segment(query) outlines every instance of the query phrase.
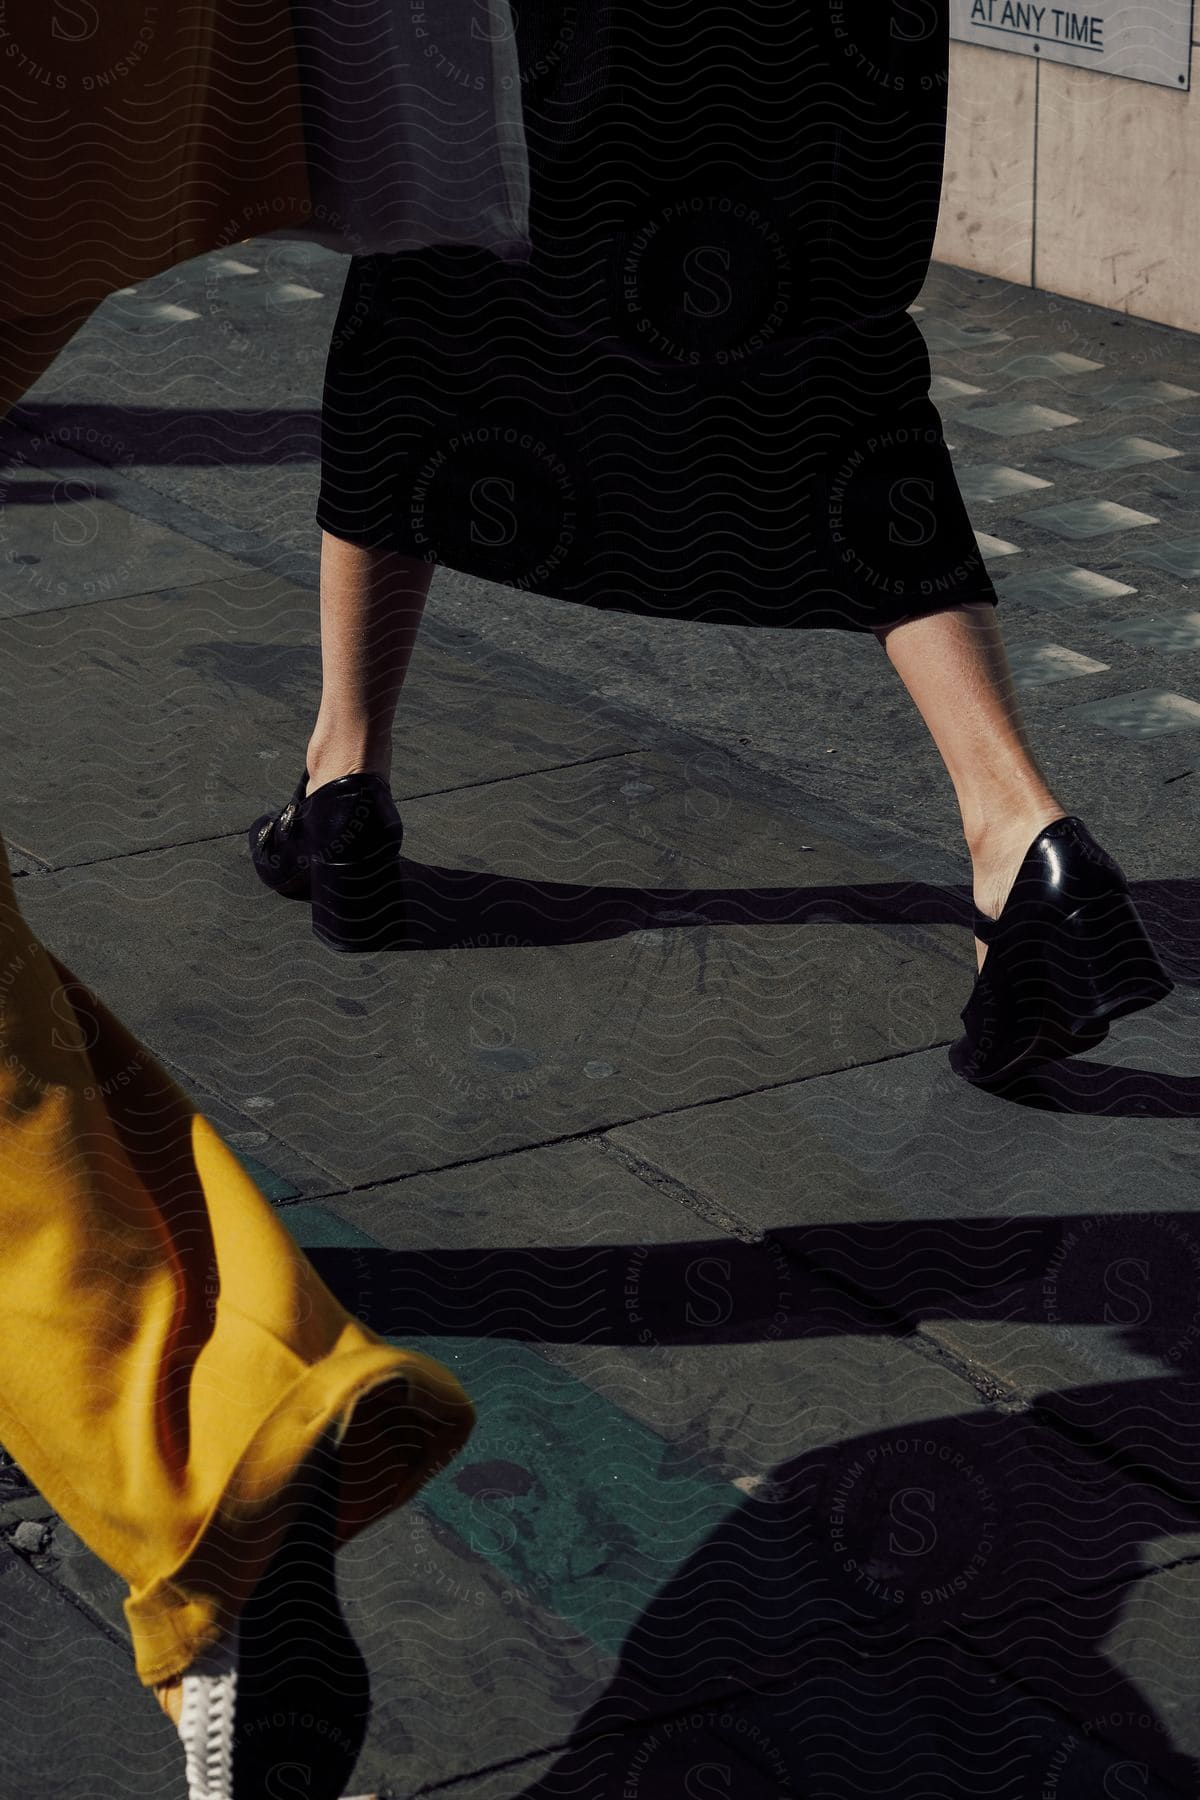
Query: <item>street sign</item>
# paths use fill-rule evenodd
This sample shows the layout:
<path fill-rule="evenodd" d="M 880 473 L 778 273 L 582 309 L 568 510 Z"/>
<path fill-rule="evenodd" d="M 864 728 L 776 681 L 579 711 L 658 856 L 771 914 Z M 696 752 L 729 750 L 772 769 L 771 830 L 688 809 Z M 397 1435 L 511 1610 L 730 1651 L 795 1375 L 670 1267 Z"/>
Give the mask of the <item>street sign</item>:
<path fill-rule="evenodd" d="M 950 0 L 952 39 L 1094 70 L 1110 75 L 1188 91 L 1194 0 L 1085 0 L 1075 5 L 1053 5 L 1031 0 Z"/>

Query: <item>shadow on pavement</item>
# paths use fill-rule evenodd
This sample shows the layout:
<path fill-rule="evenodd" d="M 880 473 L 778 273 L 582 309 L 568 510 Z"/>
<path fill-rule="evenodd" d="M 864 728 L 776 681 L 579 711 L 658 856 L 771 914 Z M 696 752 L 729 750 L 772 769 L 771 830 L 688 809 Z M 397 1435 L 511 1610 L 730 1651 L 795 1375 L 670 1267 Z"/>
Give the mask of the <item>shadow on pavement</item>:
<path fill-rule="evenodd" d="M 1172 1747 L 1168 1726 L 1105 1651 L 1148 1538 L 1180 1528 L 1172 1506 L 1150 1489 L 1129 1492 L 1126 1478 L 1023 1456 L 1024 1419 L 983 1414 L 936 1419 L 897 1433 L 871 1433 L 787 1461 L 686 1561 L 647 1606 L 623 1646 L 617 1674 L 547 1773 L 519 1792 L 522 1800 L 769 1800 L 786 1795 L 854 1800 L 873 1795 L 930 1800 L 998 1795 L 1023 1800 L 1196 1796 L 1200 1770 Z"/>
<path fill-rule="evenodd" d="M 916 881 L 798 888 L 688 889 L 581 886 L 415 863 L 404 860 L 410 940 L 404 951 L 499 949 L 588 943 L 644 931 L 706 926 L 762 927 L 811 923 L 856 925 L 971 926 L 970 887 L 946 888 Z M 1200 1116 L 1200 1078 L 1170 1075 L 1077 1056 L 1017 1077 L 991 1092 L 1034 1109 L 1084 1115 L 1180 1118 Z M 1177 879 L 1131 884 L 1135 905 L 1176 986 L 1200 985 L 1200 881 Z"/>
<path fill-rule="evenodd" d="M 843 1800 L 879 1793 L 929 1800 L 998 1795 L 1027 1800 L 1200 1795 L 1200 1768 L 1172 1748 L 1170 1726 L 1106 1651 L 1131 1590 L 1149 1567 L 1187 1554 L 1173 1545 L 1154 1558 L 1155 1540 L 1200 1532 L 1200 1327 L 1197 1300 L 1198 1219 L 1187 1213 L 866 1222 L 775 1230 L 764 1245 L 722 1238 L 679 1244 L 402 1252 L 313 1248 L 307 1253 L 340 1300 L 384 1335 L 506 1337 L 550 1344 L 720 1346 L 785 1338 L 909 1333 L 919 1320 L 960 1319 L 1050 1328 L 1088 1365 L 1088 1325 L 1120 1330 L 1125 1346 L 1174 1370 L 1171 1378 L 1113 1379 L 1038 1393 L 1024 1409 L 950 1415 L 820 1445 L 772 1469 L 654 1597 L 627 1638 L 610 1688 L 582 1720 L 550 1770 L 522 1792 L 522 1800 L 753 1800 L 793 1794 Z M 1171 1643 L 1192 1628 L 1168 1595 L 1149 1630 Z M 712 1266 L 726 1304 L 707 1317 L 694 1276 Z M 621 1298 L 637 1260 L 637 1307 Z M 450 1478 L 471 1483 L 470 1464 Z"/>
<path fill-rule="evenodd" d="M 64 402 L 41 401 L 13 407 L 0 428 L 0 455 L 17 453 L 30 467 L 39 467 L 38 458 L 53 455 L 57 439 L 72 458 L 86 454 L 88 429 L 118 447 L 121 463 L 160 466 L 273 466 L 320 459 L 320 410 L 249 407 L 244 409 L 208 407 L 182 408 L 80 401 Z M 22 483 L 7 496 L 10 503 L 42 504 L 52 497 Z M 102 472 L 94 483 L 96 498 L 114 498 L 103 491 Z M 97 457 L 95 467 L 100 472 L 107 465 Z"/>

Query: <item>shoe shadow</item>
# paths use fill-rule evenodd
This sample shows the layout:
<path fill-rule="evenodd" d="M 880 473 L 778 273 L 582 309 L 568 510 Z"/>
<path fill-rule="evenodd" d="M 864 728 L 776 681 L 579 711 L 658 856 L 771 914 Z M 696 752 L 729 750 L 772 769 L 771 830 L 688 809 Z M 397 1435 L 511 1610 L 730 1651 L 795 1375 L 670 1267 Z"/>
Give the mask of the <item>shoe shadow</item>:
<path fill-rule="evenodd" d="M 582 886 L 404 861 L 408 924 L 407 950 L 471 950 L 586 944 L 643 931 L 718 926 L 771 927 L 808 924 L 956 926 L 970 932 L 973 900 L 969 886 L 946 888 L 915 881 L 797 888 L 659 889 L 631 886 Z M 1185 1118 L 1200 1116 L 1200 1079 L 1117 1065 L 1076 1055 L 987 1090 L 989 1095 L 1033 1109 L 1084 1115 Z M 1200 986 L 1200 882 L 1181 879 L 1133 884 L 1133 897 L 1148 932 L 1177 987 Z"/>
<path fill-rule="evenodd" d="M 902 882 L 856 886 L 835 885 L 798 888 L 670 889 L 629 886 L 586 886 L 420 864 L 403 859 L 412 949 L 515 947 L 581 944 L 646 930 L 698 926 L 776 926 L 812 923 L 877 924 L 951 923 L 970 927 L 970 894 Z"/>
<path fill-rule="evenodd" d="M 770 926 L 824 923 L 855 925 L 955 925 L 969 931 L 973 914 L 970 886 L 940 887 L 916 881 L 794 888 L 678 889 L 568 884 L 425 864 L 402 858 L 415 949 L 558 945 L 584 943 L 648 929 L 705 925 Z M 1168 880 L 1135 884 L 1132 891 L 1139 913 L 1176 982 L 1200 984 L 1200 881 Z"/>

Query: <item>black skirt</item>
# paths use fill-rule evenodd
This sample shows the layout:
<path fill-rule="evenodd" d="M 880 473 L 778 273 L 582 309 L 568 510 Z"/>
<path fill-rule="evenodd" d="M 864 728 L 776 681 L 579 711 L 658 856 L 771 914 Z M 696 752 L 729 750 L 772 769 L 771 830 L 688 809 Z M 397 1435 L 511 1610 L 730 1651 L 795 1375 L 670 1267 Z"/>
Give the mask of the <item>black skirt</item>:
<path fill-rule="evenodd" d="M 452 245 L 351 260 L 324 379 L 319 525 L 348 542 L 396 550 L 503 584 L 604 609 L 721 624 L 863 630 L 973 601 L 997 602 L 964 506 L 929 389 L 929 355 L 909 308 L 927 276 L 941 195 L 949 43 L 947 1 L 792 4 L 792 0 L 522 0 L 517 31 L 532 184 L 532 256 L 524 262 Z"/>

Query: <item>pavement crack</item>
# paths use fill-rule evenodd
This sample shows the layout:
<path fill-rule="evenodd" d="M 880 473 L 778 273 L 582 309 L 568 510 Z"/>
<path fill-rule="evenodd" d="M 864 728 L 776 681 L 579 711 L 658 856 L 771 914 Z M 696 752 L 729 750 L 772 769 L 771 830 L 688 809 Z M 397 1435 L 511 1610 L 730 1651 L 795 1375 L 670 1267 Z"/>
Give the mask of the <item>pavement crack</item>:
<path fill-rule="evenodd" d="M 6 1544 L 3 1549 L 22 1564 L 30 1573 L 47 1586 L 62 1600 L 66 1602 L 108 1641 L 122 1651 L 132 1664 L 132 1649 L 130 1639 L 120 1631 L 100 1612 L 94 1608 L 68 1584 L 57 1579 L 53 1564 L 47 1562 L 47 1555 L 53 1556 L 53 1551 L 36 1558 L 31 1558 Z"/>
<path fill-rule="evenodd" d="M 984 1404 L 1010 1414 L 1030 1411 L 1031 1402 L 1011 1383 L 1005 1381 L 985 1365 L 951 1350 L 937 1339 L 930 1337 L 919 1323 L 912 1327 L 909 1343 L 915 1352 L 944 1369 L 975 1390 Z"/>
<path fill-rule="evenodd" d="M 703 1194 L 613 1137 L 605 1134 L 590 1140 L 594 1148 L 661 1195 L 680 1204 L 686 1210 L 744 1243 L 759 1244 L 764 1241 L 764 1233 L 748 1224 L 710 1197 Z"/>

